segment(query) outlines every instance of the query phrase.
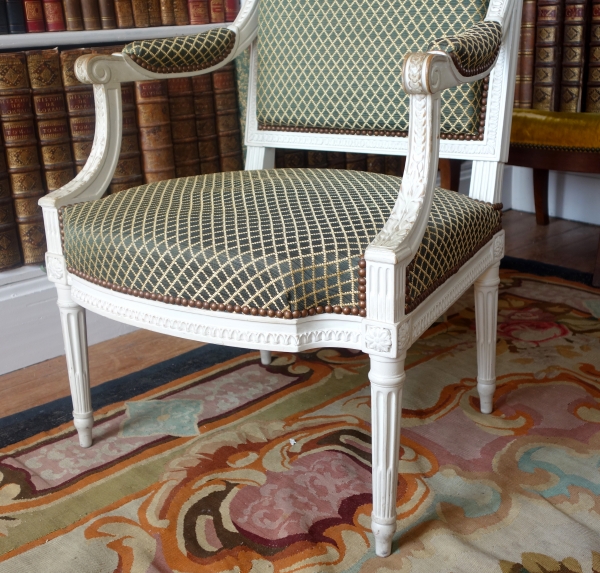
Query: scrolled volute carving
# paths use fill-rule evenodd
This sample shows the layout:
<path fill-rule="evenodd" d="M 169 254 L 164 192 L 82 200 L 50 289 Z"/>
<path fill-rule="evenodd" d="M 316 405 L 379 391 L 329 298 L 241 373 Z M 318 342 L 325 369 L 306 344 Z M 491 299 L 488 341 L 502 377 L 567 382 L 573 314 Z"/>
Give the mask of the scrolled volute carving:
<path fill-rule="evenodd" d="M 108 84 L 113 78 L 113 73 L 111 69 L 111 64 L 120 63 L 120 60 L 111 56 L 89 54 L 80 57 L 76 60 L 75 67 L 75 73 L 77 77 L 82 83 L 93 84 Z"/>

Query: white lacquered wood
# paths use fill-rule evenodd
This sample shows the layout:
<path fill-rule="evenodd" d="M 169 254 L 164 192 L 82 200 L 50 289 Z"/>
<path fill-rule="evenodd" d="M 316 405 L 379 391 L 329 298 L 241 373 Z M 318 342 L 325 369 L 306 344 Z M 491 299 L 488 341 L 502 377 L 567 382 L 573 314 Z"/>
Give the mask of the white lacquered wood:
<path fill-rule="evenodd" d="M 247 147 L 246 155 L 245 170 L 273 169 L 275 166 L 275 148 L 269 148 L 253 146 Z"/>
<path fill-rule="evenodd" d="M 260 352 L 261 364 L 265 365 L 266 366 L 271 364 L 272 360 L 271 352 L 266 350 L 261 350 Z"/>

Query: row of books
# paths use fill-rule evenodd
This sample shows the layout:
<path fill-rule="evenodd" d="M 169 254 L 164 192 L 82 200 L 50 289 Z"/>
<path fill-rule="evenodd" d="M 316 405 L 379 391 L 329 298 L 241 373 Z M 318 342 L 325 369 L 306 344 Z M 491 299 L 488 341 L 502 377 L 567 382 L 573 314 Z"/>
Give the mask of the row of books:
<path fill-rule="evenodd" d="M 164 26 L 198 25 L 212 23 L 233 22 L 239 11 L 239 0 L 0 0 L 0 34 L 93 30 L 124 28 Z"/>
<path fill-rule="evenodd" d="M 550 111 L 600 113 L 600 0 L 524 0 L 515 89 L 514 107 Z"/>
<path fill-rule="evenodd" d="M 46 247 L 41 210 L 37 204 L 40 197 L 65 185 L 83 168 L 91 151 L 95 128 L 95 112 L 92 86 L 80 83 L 74 73 L 74 63 L 79 56 L 90 53 L 109 54 L 120 50 L 122 46 L 59 51 L 55 49 L 0 54 L 0 120 L 2 135 L 0 146 L 0 269 L 43 262 Z M 243 164 L 235 71 L 233 63 L 215 72 L 192 78 L 141 81 L 122 85 L 123 133 L 119 161 L 108 191 L 113 193 L 142 184 L 179 177 L 242 169 Z"/>

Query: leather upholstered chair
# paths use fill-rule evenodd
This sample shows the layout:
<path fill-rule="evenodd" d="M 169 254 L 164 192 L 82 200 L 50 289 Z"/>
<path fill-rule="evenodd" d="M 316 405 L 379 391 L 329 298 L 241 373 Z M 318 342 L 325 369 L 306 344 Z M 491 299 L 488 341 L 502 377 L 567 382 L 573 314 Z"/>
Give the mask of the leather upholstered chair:
<path fill-rule="evenodd" d="M 373 423 L 373 529 L 377 554 L 388 555 L 396 525 L 396 496 L 404 361 L 408 347 L 471 285 L 475 284 L 477 318 L 478 388 L 483 413 L 491 413 L 495 382 L 495 355 L 498 273 L 504 242 L 498 202 L 508 140 L 520 9 L 519 0 L 302 0 L 246 0 L 235 22 L 196 36 L 133 42 L 119 54 L 80 57 L 75 70 L 81 81 L 94 84 L 97 124 L 92 156 L 73 182 L 41 199 L 48 240 L 47 270 L 57 288 L 74 409 L 74 420 L 83 448 L 92 444 L 92 408 L 89 388 L 84 308 L 139 327 L 190 339 L 262 350 L 263 362 L 269 362 L 269 351 L 294 352 L 324 346 L 360 349 L 370 355 Z M 218 69 L 250 46 L 252 50 L 246 136 L 246 171 L 191 177 L 143 185 L 102 199 L 118 160 L 122 130 L 120 82 L 197 75 Z M 276 147 L 335 151 L 408 155 L 403 178 L 353 171 L 296 169 L 272 170 Z M 470 197 L 434 188 L 438 155 L 473 160 Z"/>

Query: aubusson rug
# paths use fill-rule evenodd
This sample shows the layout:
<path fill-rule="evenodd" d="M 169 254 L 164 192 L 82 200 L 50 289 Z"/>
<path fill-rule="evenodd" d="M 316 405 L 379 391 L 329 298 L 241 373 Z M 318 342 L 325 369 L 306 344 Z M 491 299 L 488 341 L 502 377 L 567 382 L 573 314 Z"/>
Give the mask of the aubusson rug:
<path fill-rule="evenodd" d="M 467 293 L 452 309 L 446 322 L 434 325 L 410 351 L 405 392 L 397 513 L 398 529 L 391 557 L 376 558 L 369 526 L 371 505 L 368 360 L 360 353 L 327 349 L 296 355 L 277 355 L 271 367 L 261 367 L 257 353 L 205 347 L 196 355 L 198 367 L 188 355 L 157 388 L 143 385 L 154 371 L 137 374 L 116 386 L 138 388 L 138 394 L 102 406 L 96 413 L 93 448 L 79 449 L 71 421 L 0 449 L 0 573 L 208 572 L 223 573 L 363 573 L 420 572 L 579 573 L 600 571 L 600 292 L 581 284 L 505 270 L 502 274 L 498 335 L 498 387 L 493 415 L 480 415 L 475 387 L 476 357 L 472 294 Z M 29 428 L 41 416 L 29 413 Z"/>

